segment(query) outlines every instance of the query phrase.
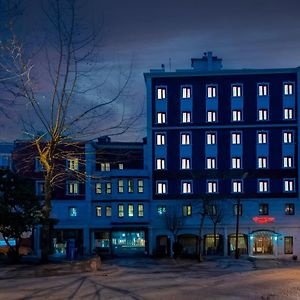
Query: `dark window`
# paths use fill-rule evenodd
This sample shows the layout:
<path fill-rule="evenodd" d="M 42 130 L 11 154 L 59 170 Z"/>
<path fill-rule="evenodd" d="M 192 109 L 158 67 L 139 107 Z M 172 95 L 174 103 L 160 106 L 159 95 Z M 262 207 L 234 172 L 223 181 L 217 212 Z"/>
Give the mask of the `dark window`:
<path fill-rule="evenodd" d="M 268 215 L 269 213 L 269 208 L 268 204 L 260 204 L 259 207 L 259 215 Z"/>
<path fill-rule="evenodd" d="M 285 214 L 288 215 L 294 215 L 295 213 L 295 208 L 293 203 L 289 203 L 285 204 Z"/>
<path fill-rule="evenodd" d="M 234 204 L 233 207 L 233 213 L 235 217 L 238 213 L 238 208 L 239 210 L 239 215 L 242 216 L 242 204 L 237 205 L 239 204 Z"/>
<path fill-rule="evenodd" d="M 293 254 L 293 237 L 291 236 L 287 236 L 285 237 L 284 238 L 284 253 L 287 254 Z"/>

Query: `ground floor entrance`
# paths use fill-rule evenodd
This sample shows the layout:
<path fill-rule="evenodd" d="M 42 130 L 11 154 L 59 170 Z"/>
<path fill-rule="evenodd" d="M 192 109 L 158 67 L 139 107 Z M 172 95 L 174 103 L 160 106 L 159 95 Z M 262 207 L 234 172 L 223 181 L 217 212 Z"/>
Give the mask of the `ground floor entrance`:
<path fill-rule="evenodd" d="M 277 240 L 277 236 L 275 233 L 268 231 L 261 231 L 253 233 L 252 238 L 253 241 L 252 246 L 252 251 L 253 255 L 274 255 L 274 241 Z"/>

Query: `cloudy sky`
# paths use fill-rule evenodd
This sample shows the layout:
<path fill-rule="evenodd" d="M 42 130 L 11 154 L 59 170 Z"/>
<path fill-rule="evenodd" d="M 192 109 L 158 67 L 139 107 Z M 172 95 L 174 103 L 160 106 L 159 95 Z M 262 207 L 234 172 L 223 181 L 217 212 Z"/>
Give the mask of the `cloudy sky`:
<path fill-rule="evenodd" d="M 117 66 L 126 69 L 132 64 L 132 71 L 130 87 L 131 97 L 130 105 L 140 104 L 146 101 L 143 74 L 151 68 L 158 68 L 164 63 L 167 69 L 190 68 L 190 57 L 202 57 L 203 52 L 212 51 L 216 55 L 223 58 L 223 68 L 254 68 L 295 67 L 300 65 L 300 0 L 279 1 L 275 0 L 213 0 L 209 1 L 193 0 L 86 0 L 81 8 L 80 13 L 87 18 L 90 26 L 96 25 L 101 31 L 101 60 L 112 67 Z M 34 40 L 36 36 L 41 36 L 45 29 L 44 23 L 45 19 L 39 8 L 41 1 L 31 0 L 28 4 L 24 20 L 24 32 Z M 11 140 L 21 136 L 21 127 L 12 124 L 2 119 L 2 129 L 0 135 L 0 140 Z M 143 118 L 135 130 L 136 134 L 128 139 L 141 139 L 145 134 L 145 122 Z M 19 123 L 15 119 L 14 124 Z"/>

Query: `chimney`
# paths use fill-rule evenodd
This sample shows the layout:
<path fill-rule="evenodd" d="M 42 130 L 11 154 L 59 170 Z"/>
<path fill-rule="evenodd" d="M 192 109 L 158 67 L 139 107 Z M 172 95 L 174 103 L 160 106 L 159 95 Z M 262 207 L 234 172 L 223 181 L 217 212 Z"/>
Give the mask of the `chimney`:
<path fill-rule="evenodd" d="M 191 61 L 191 65 L 194 70 L 199 71 L 209 72 L 210 71 L 217 71 L 222 69 L 222 59 L 217 57 L 218 56 L 213 56 L 211 51 L 207 52 L 206 51 L 202 57 L 203 58 L 192 58 Z"/>

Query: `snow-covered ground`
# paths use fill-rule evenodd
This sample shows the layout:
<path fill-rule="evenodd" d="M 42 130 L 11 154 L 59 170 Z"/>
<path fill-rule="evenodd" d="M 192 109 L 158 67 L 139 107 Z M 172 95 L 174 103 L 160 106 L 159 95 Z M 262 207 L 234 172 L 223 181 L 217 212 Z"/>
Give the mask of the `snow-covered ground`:
<path fill-rule="evenodd" d="M 165 299 L 169 300 L 176 299 L 256 299 L 264 300 L 285 299 L 300 299 L 300 262 L 285 262 L 274 260 L 255 260 L 254 262 L 244 259 L 237 260 L 224 258 L 217 259 L 200 263 L 190 260 L 178 260 L 164 259 L 160 260 L 144 259 L 127 259 L 123 258 L 104 262 L 101 270 L 95 273 L 83 273 L 60 276 L 47 276 L 46 272 L 39 277 L 34 276 L 34 272 L 24 269 L 18 271 L 13 270 L 18 278 L 5 279 L 8 274 L 4 269 L 0 270 L 0 299 L 91 299 Z"/>

